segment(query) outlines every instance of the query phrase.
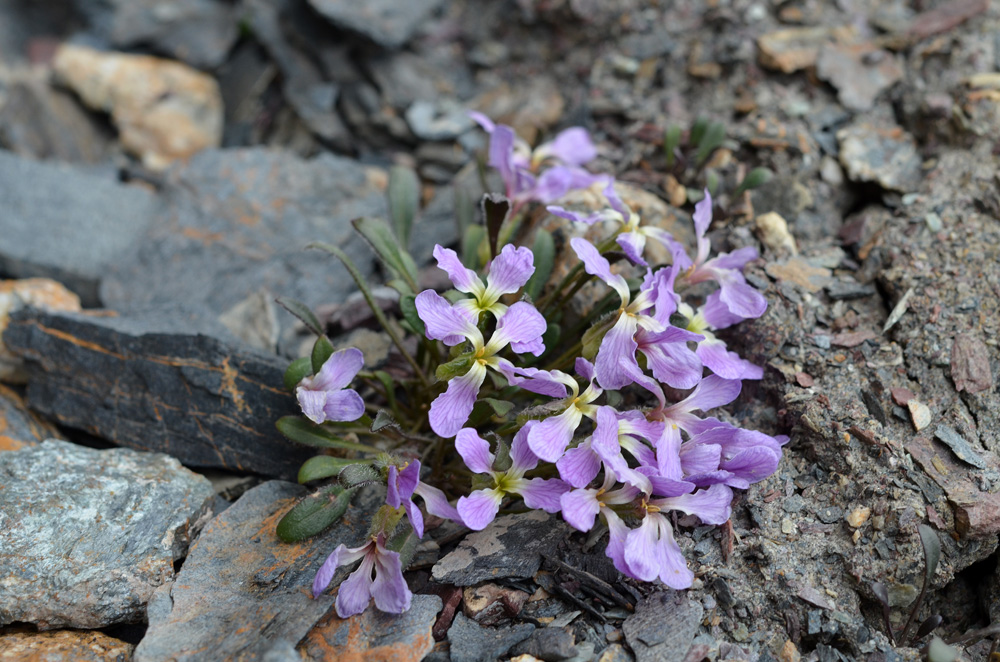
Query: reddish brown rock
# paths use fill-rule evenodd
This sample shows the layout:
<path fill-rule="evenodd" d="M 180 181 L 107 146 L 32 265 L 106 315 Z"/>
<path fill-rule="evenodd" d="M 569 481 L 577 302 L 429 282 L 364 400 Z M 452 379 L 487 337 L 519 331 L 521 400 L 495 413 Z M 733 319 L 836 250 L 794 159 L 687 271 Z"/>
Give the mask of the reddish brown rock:
<path fill-rule="evenodd" d="M 993 387 L 993 378 L 990 366 L 990 356 L 987 348 L 981 340 L 967 334 L 963 334 L 956 337 L 952 346 L 951 359 L 951 375 L 957 390 L 972 393 L 976 393 L 988 390 Z"/>
<path fill-rule="evenodd" d="M 49 632 L 22 632 L 0 635 L 0 662 L 125 662 L 131 659 L 133 648 L 131 644 L 115 639 L 97 631 L 60 630 Z"/>

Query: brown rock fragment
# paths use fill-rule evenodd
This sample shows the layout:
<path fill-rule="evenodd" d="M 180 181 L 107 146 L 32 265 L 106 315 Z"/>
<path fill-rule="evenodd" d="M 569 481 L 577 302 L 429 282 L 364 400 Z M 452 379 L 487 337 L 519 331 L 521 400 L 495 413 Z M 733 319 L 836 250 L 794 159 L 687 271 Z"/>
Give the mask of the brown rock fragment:
<path fill-rule="evenodd" d="M 186 158 L 206 148 L 218 146 L 221 142 L 223 119 L 223 105 L 220 91 L 214 79 L 186 65 L 156 57 L 97 51 L 86 47 L 64 44 L 58 50 L 53 61 L 54 70 L 59 80 L 77 93 L 87 105 L 94 109 L 109 112 L 120 133 L 121 142 L 126 149 L 140 157 L 144 165 L 151 169 L 162 170 L 176 160 Z"/>
<path fill-rule="evenodd" d="M 987 10 L 989 6 L 988 0 L 952 0 L 916 16 L 910 25 L 907 34 L 914 39 L 923 39 L 930 36 L 953 29 L 967 20 Z"/>
<path fill-rule="evenodd" d="M 831 30 L 821 27 L 804 27 L 779 30 L 758 37 L 759 59 L 761 66 L 786 73 L 791 73 L 815 65 L 821 45 L 831 38 Z"/>
<path fill-rule="evenodd" d="M 474 587 L 469 587 L 464 590 L 464 602 L 463 611 L 465 615 L 482 625 L 494 625 L 502 620 L 511 618 L 517 615 L 529 597 L 527 593 L 514 589 L 510 589 L 489 583 Z"/>
<path fill-rule="evenodd" d="M 877 49 L 869 43 L 853 44 L 852 45 L 828 43 L 821 46 L 816 63 L 818 77 L 832 84 L 837 90 L 840 102 L 847 108 L 854 110 L 869 110 L 874 106 L 875 100 L 882 91 L 890 87 L 903 77 L 903 69 L 896 57 L 889 52 Z"/>
<path fill-rule="evenodd" d="M 81 302 L 79 297 L 56 281 L 42 278 L 29 278 L 18 280 L 0 280 L 0 381 L 11 383 L 23 383 L 26 378 L 22 366 L 22 360 L 7 350 L 2 341 L 2 335 L 8 324 L 10 314 L 27 306 L 49 310 L 81 311 Z"/>
<path fill-rule="evenodd" d="M 0 662 L 117 662 L 131 659 L 133 648 L 131 644 L 118 640 L 96 631 L 59 630 L 47 632 L 17 632 L 0 636 Z"/>
<path fill-rule="evenodd" d="M 991 389 L 993 385 L 993 378 L 990 367 L 990 358 L 988 350 L 984 343 L 977 338 L 967 334 L 963 334 L 956 337 L 952 346 L 951 359 L 951 375 L 957 391 L 966 391 L 970 393 L 976 393 Z"/>
<path fill-rule="evenodd" d="M 910 400 L 912 400 L 915 396 L 913 392 L 908 389 L 900 387 L 896 387 L 891 389 L 892 400 L 899 406 L 906 406 Z"/>

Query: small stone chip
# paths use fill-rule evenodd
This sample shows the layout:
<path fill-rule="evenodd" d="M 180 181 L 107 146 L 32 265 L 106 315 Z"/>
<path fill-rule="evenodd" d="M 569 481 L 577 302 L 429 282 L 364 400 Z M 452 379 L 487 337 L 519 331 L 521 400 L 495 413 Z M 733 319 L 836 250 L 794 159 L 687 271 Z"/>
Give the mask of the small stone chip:
<path fill-rule="evenodd" d="M 913 424 L 916 430 L 919 431 L 927 427 L 931 421 L 931 413 L 928 407 L 918 400 L 914 399 L 910 399 L 907 404 Z"/>
<path fill-rule="evenodd" d="M 960 460 L 980 469 L 985 469 L 987 466 L 986 462 L 982 459 L 965 438 L 952 428 L 946 425 L 938 425 L 935 430 L 935 438 L 947 445 Z"/>
<path fill-rule="evenodd" d="M 857 528 L 864 524 L 869 518 L 871 514 L 871 508 L 864 506 L 859 506 L 854 509 L 847 515 L 846 520 L 849 525 L 854 528 Z"/>
<path fill-rule="evenodd" d="M 795 524 L 789 519 L 786 518 L 781 520 L 781 530 L 783 534 L 789 535 L 795 533 Z"/>

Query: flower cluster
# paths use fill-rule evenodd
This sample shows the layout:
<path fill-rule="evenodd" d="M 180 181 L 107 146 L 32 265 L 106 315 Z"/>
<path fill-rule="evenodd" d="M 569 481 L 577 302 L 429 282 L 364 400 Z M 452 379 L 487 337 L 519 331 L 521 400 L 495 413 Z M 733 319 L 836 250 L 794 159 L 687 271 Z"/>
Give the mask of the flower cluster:
<path fill-rule="evenodd" d="M 601 185 L 608 208 L 585 216 L 554 205 L 546 207 L 554 216 L 585 225 L 614 220 L 617 230 L 598 245 L 578 236 L 568 243 L 577 264 L 573 282 L 551 283 L 539 306 L 523 293 L 537 266 L 532 250 L 510 244 L 499 248 L 482 277 L 449 248 L 437 246 L 432 254 L 455 288 L 451 292 L 414 291 L 412 329 L 422 326 L 422 362 L 435 366 L 439 385 L 411 408 L 427 418 L 409 422 L 401 443 L 409 444 L 426 425 L 439 458 L 453 447 L 460 475 L 473 474 L 472 486 L 453 505 L 442 490 L 421 481 L 421 462 L 389 450 L 357 476 L 386 485 L 386 499 L 365 542 L 359 547 L 338 546 L 319 570 L 313 589 L 317 596 L 328 586 L 338 566 L 360 561 L 359 567 L 340 585 L 336 611 L 345 617 L 365 609 L 371 597 L 379 609 L 397 613 L 407 608 L 411 598 L 402 575 L 406 560 L 394 533 L 404 520 L 417 539 L 424 535 L 424 516 L 412 499 L 420 496 L 428 513 L 481 531 L 510 499 L 520 499 L 525 507 L 560 514 L 575 530 L 590 531 L 599 524 L 607 529 L 606 554 L 623 575 L 683 590 L 694 581 L 676 538 L 671 511 L 694 516 L 706 524 L 723 524 L 730 518 L 733 493 L 774 473 L 787 439 L 739 428 L 710 414 L 739 397 L 744 379 L 761 379 L 764 370 L 734 353 L 713 332 L 764 314 L 768 302 L 743 277 L 743 268 L 758 255 L 752 247 L 712 256 L 707 234 L 712 218 L 712 199 L 707 190 L 692 214 L 697 242 L 692 254 L 665 229 L 647 225 L 618 197 L 612 177 L 590 173 L 582 168 L 597 152 L 585 130 L 572 127 L 533 150 L 515 137 L 513 129 L 473 115 L 490 136 L 489 163 L 500 172 L 515 213 L 523 204 L 556 202 L 572 189 Z M 295 390 L 304 414 L 316 424 L 360 419 L 366 409 L 357 391 L 344 389 L 361 370 L 362 358 L 357 349 L 333 353 L 312 377 L 303 377 Z M 548 346 L 551 304 L 590 281 L 604 283 L 612 303 L 603 308 L 575 352 Z M 650 240 L 666 248 L 672 263 L 654 266 L 646 248 Z M 484 389 L 496 415 L 490 414 L 481 396 Z M 416 402 L 429 393 L 406 392 Z M 509 408 L 497 408 L 500 393 Z"/>

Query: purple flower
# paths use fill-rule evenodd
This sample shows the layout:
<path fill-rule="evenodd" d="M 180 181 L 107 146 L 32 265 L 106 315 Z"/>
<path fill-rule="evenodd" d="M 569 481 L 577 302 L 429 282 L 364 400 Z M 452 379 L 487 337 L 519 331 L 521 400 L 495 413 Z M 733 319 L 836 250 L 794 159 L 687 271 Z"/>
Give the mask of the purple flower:
<path fill-rule="evenodd" d="M 364 415 L 364 402 L 355 390 L 345 388 L 355 377 L 363 365 L 363 356 L 360 350 L 352 347 L 332 353 L 316 375 L 304 378 L 296 388 L 296 396 L 303 412 L 314 423 L 320 424 L 326 421 L 353 421 Z"/>
<path fill-rule="evenodd" d="M 570 488 L 560 479 L 524 478 L 524 474 L 537 466 L 538 460 L 527 444 L 527 436 L 534 421 L 529 421 L 515 436 L 512 442 L 510 452 L 512 463 L 510 468 L 503 472 L 493 470 L 495 457 L 489 450 L 489 444 L 470 428 L 463 429 L 458 433 L 455 443 L 456 448 L 470 470 L 478 474 L 487 474 L 492 478 L 493 487 L 474 491 L 467 497 L 461 497 L 457 504 L 457 509 L 465 525 L 474 530 L 482 530 L 494 519 L 505 496 L 512 493 L 520 495 L 528 507 L 552 513 L 560 511 L 560 496 Z"/>
<path fill-rule="evenodd" d="M 672 235 L 661 228 L 653 226 L 640 226 L 640 217 L 621 200 L 614 188 L 614 181 L 610 180 L 603 191 L 610 204 L 611 208 L 584 216 L 567 210 L 559 206 L 549 206 L 546 210 L 555 215 L 573 221 L 591 225 L 597 222 L 612 221 L 620 222 L 621 226 L 616 241 L 630 260 L 636 265 L 648 266 L 642 255 L 644 251 L 647 239 L 653 239 L 668 248 L 671 252 L 684 250 L 682 245 L 675 240 Z"/>
<path fill-rule="evenodd" d="M 574 528 L 586 532 L 592 528 L 598 513 L 602 516 L 609 527 L 610 537 L 606 553 L 620 572 L 631 575 L 625 560 L 624 551 L 629 529 L 610 506 L 629 504 L 639 496 L 640 492 L 633 487 L 625 486 L 616 490 L 611 489 L 616 482 L 614 474 L 606 471 L 603 485 L 597 489 L 576 489 L 565 493 L 559 498 L 564 519 Z"/>
<path fill-rule="evenodd" d="M 720 285 L 719 299 L 729 312 L 741 319 L 751 319 L 759 317 L 766 311 L 767 303 L 763 295 L 747 283 L 741 271 L 748 262 L 757 258 L 758 254 L 755 248 L 749 247 L 742 248 L 730 253 L 721 254 L 709 260 L 710 243 L 705 236 L 712 219 L 712 203 L 710 195 L 706 188 L 704 200 L 697 203 L 693 217 L 697 238 L 698 253 L 693 263 L 683 250 L 674 250 L 674 264 L 677 268 L 688 270 L 684 277 L 691 284 L 712 280 Z"/>
<path fill-rule="evenodd" d="M 364 545 L 354 548 L 347 548 L 344 544 L 339 545 L 320 567 L 313 584 L 313 596 L 318 597 L 331 582 L 337 567 L 350 564 L 360 559 L 361 563 L 355 571 L 341 583 L 336 601 L 336 612 L 342 618 L 347 618 L 365 610 L 373 597 L 378 610 L 390 613 L 401 613 L 409 609 L 412 595 L 403 576 L 399 553 L 385 549 L 385 535 L 381 533 L 370 538 Z"/>
<path fill-rule="evenodd" d="M 394 508 L 403 507 L 410 523 L 417 536 L 422 538 L 424 533 L 424 523 L 422 513 L 412 501 L 413 494 L 419 496 L 424 500 L 428 512 L 437 516 L 459 522 L 461 521 L 458 511 L 448 503 L 447 499 L 440 490 L 419 481 L 420 461 L 407 463 L 401 471 L 395 464 L 388 467 L 386 504 Z"/>
<path fill-rule="evenodd" d="M 725 328 L 743 320 L 743 318 L 733 314 L 721 300 L 721 291 L 716 291 L 708 296 L 704 305 L 695 313 L 686 304 L 681 306 L 681 311 L 689 320 L 687 329 L 702 335 L 697 345 L 696 353 L 701 362 L 716 374 L 726 379 L 762 379 L 764 369 L 740 357 L 737 353 L 729 351 L 724 341 L 720 340 L 709 331 Z"/>
<path fill-rule="evenodd" d="M 717 421 L 708 419 L 716 425 L 693 436 L 680 447 L 680 456 L 686 480 L 700 486 L 705 486 L 720 483 L 734 488 L 745 489 L 751 484 L 762 480 L 776 471 L 782 453 L 780 440 L 757 431 L 745 430 Z"/>
<path fill-rule="evenodd" d="M 666 585 L 677 590 L 690 588 L 694 575 L 688 568 L 682 553 L 673 536 L 673 530 L 669 520 L 661 513 L 673 510 L 695 515 L 708 524 L 721 524 L 728 520 L 731 512 L 732 491 L 723 485 L 714 485 L 708 489 L 679 496 L 643 501 L 644 517 L 641 526 L 628 532 L 624 547 L 624 557 L 631 577 L 645 581 L 653 581 L 658 578 Z"/>
<path fill-rule="evenodd" d="M 526 203 L 534 200 L 544 203 L 555 201 L 565 196 L 571 190 L 587 188 L 595 183 L 611 180 L 607 175 L 594 175 L 580 167 L 596 157 L 596 150 L 586 130 L 579 127 L 572 127 L 561 132 L 550 142 L 545 143 L 532 150 L 527 143 L 517 137 L 510 126 L 498 125 L 481 113 L 471 112 L 470 116 L 491 136 L 487 163 L 498 170 L 505 184 L 506 194 L 513 204 L 513 214 Z"/>
<path fill-rule="evenodd" d="M 546 321 L 532 305 L 526 302 L 518 302 L 509 307 L 500 318 L 490 341 L 486 343 L 474 320 L 470 319 L 468 311 L 453 305 L 432 290 L 425 290 L 416 297 L 415 303 L 419 316 L 425 324 L 427 336 L 453 346 L 467 340 L 472 343 L 472 351 L 465 355 L 471 363 L 468 371 L 451 379 L 445 392 L 433 401 L 429 414 L 430 424 L 435 433 L 443 437 L 453 437 L 464 424 L 473 408 L 480 388 L 485 379 L 488 366 L 504 375 L 512 372 L 513 368 L 509 361 L 495 355 L 508 345 L 517 353 L 529 352 L 537 356 L 545 350 L 541 337 L 547 327 Z"/>
<path fill-rule="evenodd" d="M 465 299 L 455 304 L 458 308 L 469 312 L 470 317 L 478 321 L 480 312 L 489 311 L 498 319 L 506 312 L 507 306 L 498 302 L 502 295 L 515 293 L 526 284 L 534 272 L 532 251 L 525 247 L 516 248 L 508 243 L 492 261 L 489 268 L 489 274 L 485 286 L 475 272 L 465 267 L 453 250 L 436 245 L 433 254 L 440 268 L 446 272 L 457 290 L 473 295 L 473 299 Z"/>

